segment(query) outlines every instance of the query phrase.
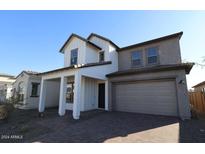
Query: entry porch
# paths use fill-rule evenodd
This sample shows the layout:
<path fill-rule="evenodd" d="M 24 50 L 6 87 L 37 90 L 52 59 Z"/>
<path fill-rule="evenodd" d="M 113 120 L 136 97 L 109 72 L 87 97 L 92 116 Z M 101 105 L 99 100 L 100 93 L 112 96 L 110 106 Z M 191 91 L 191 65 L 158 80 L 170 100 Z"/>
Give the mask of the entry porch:
<path fill-rule="evenodd" d="M 46 106 L 50 106 L 47 104 L 58 106 L 58 112 L 60 116 L 63 116 L 67 110 L 72 110 L 72 114 L 74 119 L 80 119 L 80 111 L 86 111 L 100 108 L 108 111 L 108 82 L 106 78 L 102 76 L 96 76 L 92 73 L 87 72 L 83 72 L 79 69 L 75 69 L 73 70 L 64 70 L 47 74 L 42 75 L 40 95 L 39 108 L 39 112 L 44 112 Z"/>

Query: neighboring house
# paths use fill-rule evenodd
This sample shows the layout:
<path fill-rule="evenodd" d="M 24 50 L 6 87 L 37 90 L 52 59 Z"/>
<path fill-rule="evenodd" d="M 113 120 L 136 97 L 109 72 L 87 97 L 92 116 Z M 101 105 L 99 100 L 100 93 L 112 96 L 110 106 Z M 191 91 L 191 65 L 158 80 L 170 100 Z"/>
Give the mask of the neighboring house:
<path fill-rule="evenodd" d="M 97 34 L 92 34 L 86 39 L 74 34 L 71 35 L 59 51 L 64 54 L 64 67 L 62 68 L 41 73 L 41 88 L 39 106 L 39 112 L 43 112 L 47 103 L 49 103 L 51 96 L 56 98 L 56 102 L 59 102 L 59 115 L 64 115 L 66 110 L 73 110 L 73 119 L 79 119 L 81 111 L 85 111 L 99 108 L 102 109 L 112 111 L 120 111 L 151 114 L 174 116 L 181 117 L 182 119 L 186 119 L 190 118 L 190 112 L 189 103 L 186 80 L 186 76 L 190 71 L 194 63 L 181 63 L 181 58 L 179 41 L 182 35 L 182 32 L 178 33 L 156 39 L 141 43 L 121 48 L 110 40 Z"/>
<path fill-rule="evenodd" d="M 36 75 L 38 74 L 37 72 L 29 71 L 23 71 L 16 77 L 16 81 L 13 84 L 13 97 L 16 103 L 16 107 L 22 109 L 29 109 L 38 108 L 39 97 L 40 91 L 40 87 L 41 77 Z"/>
<path fill-rule="evenodd" d="M 200 83 L 199 83 L 191 88 L 194 88 L 194 92 L 195 91 L 199 92 L 197 91 L 205 92 L 205 81 L 204 81 Z"/>
<path fill-rule="evenodd" d="M 11 93 L 12 88 L 12 84 L 15 80 L 15 77 L 11 75 L 5 74 L 0 73 L 0 102 L 5 102 L 10 99 L 12 92 Z"/>

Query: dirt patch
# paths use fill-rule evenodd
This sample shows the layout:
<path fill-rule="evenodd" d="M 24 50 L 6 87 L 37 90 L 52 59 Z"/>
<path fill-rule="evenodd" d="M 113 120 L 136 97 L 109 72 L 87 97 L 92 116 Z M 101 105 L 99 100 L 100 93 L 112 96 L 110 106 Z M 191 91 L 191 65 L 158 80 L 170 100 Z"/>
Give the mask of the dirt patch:
<path fill-rule="evenodd" d="M 58 109 L 54 108 L 46 110 L 43 118 L 39 118 L 37 110 L 15 110 L 6 121 L 0 121 L 0 133 L 1 137 L 0 142 L 55 142 L 59 143 L 63 142 L 74 143 L 78 142 L 82 143 L 89 142 L 87 143 L 116 142 L 155 142 L 159 143 L 170 142 L 205 142 L 205 119 L 195 119 L 183 121 L 173 117 L 159 116 L 118 112 L 108 112 L 96 110 L 87 112 L 82 112 L 80 120 L 73 120 L 71 111 L 66 112 L 65 116 L 60 117 L 58 114 Z"/>

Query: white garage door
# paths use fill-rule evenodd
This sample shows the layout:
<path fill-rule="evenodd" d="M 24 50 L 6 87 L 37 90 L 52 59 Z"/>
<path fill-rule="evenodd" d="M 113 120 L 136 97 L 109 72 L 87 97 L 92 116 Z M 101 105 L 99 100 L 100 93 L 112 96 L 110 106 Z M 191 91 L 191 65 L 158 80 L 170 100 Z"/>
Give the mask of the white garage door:
<path fill-rule="evenodd" d="M 133 112 L 139 113 L 154 114 L 161 115 L 178 116 L 177 105 L 176 90 L 175 81 L 171 80 L 158 81 L 160 80 L 156 81 L 152 81 L 136 82 L 129 82 L 114 84 L 113 87 L 113 92 L 114 96 L 113 103 L 113 109 L 118 111 Z"/>

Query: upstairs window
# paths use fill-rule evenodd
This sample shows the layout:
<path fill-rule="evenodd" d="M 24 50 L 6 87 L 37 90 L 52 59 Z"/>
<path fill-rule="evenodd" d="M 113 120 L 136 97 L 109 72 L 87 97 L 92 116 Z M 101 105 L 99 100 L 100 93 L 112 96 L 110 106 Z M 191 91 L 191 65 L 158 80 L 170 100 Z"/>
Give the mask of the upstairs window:
<path fill-rule="evenodd" d="M 104 61 L 104 51 L 103 51 L 99 53 L 99 61 L 102 62 Z"/>
<path fill-rule="evenodd" d="M 132 52 L 131 58 L 131 62 L 132 66 L 135 66 L 133 67 L 138 66 L 142 65 L 142 52 L 140 51 L 134 51 L 136 52 Z"/>
<path fill-rule="evenodd" d="M 71 65 L 76 65 L 77 64 L 78 56 L 78 49 L 74 49 L 72 50 L 71 51 Z"/>
<path fill-rule="evenodd" d="M 158 48 L 156 47 L 150 47 L 152 48 L 148 48 L 147 51 L 147 63 L 150 64 L 157 64 L 158 62 Z"/>
<path fill-rule="evenodd" d="M 38 97 L 38 89 L 39 83 L 32 83 L 31 97 Z"/>

